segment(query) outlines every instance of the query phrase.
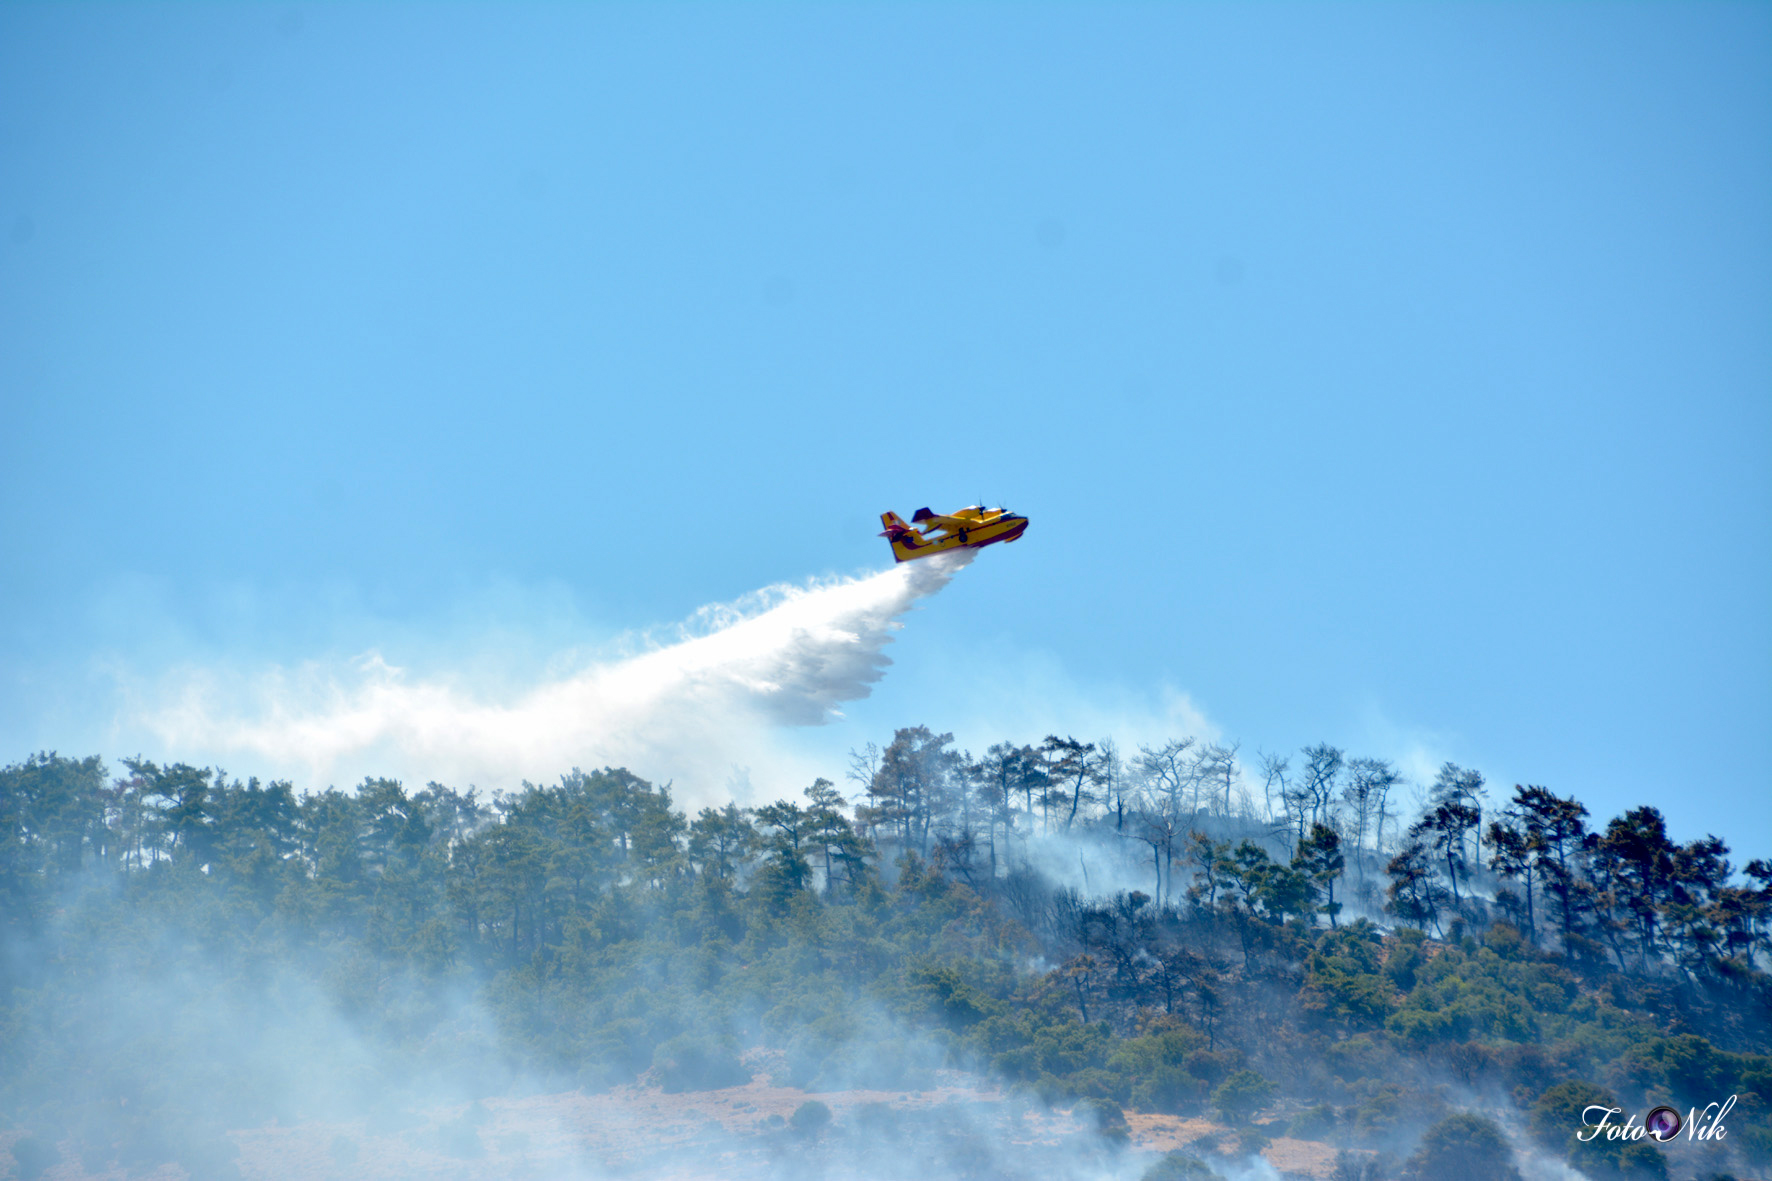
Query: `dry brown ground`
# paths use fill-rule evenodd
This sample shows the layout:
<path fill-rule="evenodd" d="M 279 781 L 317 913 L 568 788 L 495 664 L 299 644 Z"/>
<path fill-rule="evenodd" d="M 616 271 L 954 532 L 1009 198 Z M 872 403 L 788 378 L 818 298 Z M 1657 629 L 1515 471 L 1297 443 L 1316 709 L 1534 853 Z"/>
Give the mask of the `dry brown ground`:
<path fill-rule="evenodd" d="M 913 1091 L 808 1092 L 772 1084 L 764 1073 L 742 1087 L 669 1095 L 654 1087 L 633 1084 L 598 1093 L 570 1092 L 484 1100 L 482 1104 L 441 1106 L 412 1114 L 402 1127 L 364 1119 L 272 1126 L 233 1133 L 244 1181 L 488 1181 L 505 1178 L 549 1179 L 610 1174 L 660 1179 L 768 1175 L 772 1151 L 781 1152 L 783 1122 L 810 1098 L 826 1103 L 839 1129 L 867 1119 L 871 1104 L 905 1114 L 965 1111 L 1004 1142 L 1034 1148 L 1066 1142 L 1082 1130 L 1067 1112 L 1007 1102 L 1003 1092 L 970 1076 L 943 1072 L 934 1087 Z M 1160 1154 L 1228 1130 L 1208 1120 L 1128 1112 L 1133 1149 Z M 1330 1171 L 1335 1151 L 1327 1145 L 1278 1137 L 1262 1155 L 1282 1174 L 1323 1179 Z M 470 1126 L 481 1155 L 466 1159 L 447 1142 L 448 1131 Z M 69 1159 L 44 1174 L 44 1181 L 97 1181 Z M 169 1165 L 137 1177 L 181 1181 L 184 1171 Z M 0 1138 L 0 1177 L 12 1167 L 9 1137 Z"/>
<path fill-rule="evenodd" d="M 1135 1147 L 1158 1153 L 1179 1150 L 1201 1155 L 1189 1146 L 1200 1137 L 1215 1135 L 1230 1141 L 1231 1135 L 1226 1126 L 1204 1119 L 1129 1112 L 1127 1118 Z M 1276 1136 L 1261 1155 L 1282 1174 L 1323 1178 L 1332 1173 L 1336 1149 L 1328 1144 Z"/>

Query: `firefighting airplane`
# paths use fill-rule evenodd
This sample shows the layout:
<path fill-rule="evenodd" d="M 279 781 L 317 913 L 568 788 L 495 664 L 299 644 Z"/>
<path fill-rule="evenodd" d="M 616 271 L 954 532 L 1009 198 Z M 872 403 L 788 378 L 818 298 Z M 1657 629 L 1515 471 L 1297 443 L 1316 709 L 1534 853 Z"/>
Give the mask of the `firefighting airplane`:
<path fill-rule="evenodd" d="M 893 512 L 883 513 L 881 518 L 886 530 L 879 535 L 889 539 L 896 561 L 901 562 L 955 549 L 983 547 L 998 542 L 1011 542 L 1020 538 L 1028 525 L 1027 517 L 1010 514 L 1004 509 L 972 506 L 959 509 L 950 515 L 935 514 L 927 507 L 916 510 L 909 525 Z"/>

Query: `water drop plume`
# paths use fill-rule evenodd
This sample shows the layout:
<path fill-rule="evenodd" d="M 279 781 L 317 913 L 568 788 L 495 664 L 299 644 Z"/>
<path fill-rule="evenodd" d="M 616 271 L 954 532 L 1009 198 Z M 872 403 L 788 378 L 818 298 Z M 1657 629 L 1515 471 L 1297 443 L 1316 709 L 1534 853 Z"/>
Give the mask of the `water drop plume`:
<path fill-rule="evenodd" d="M 342 667 L 317 663 L 238 676 L 193 670 L 154 693 L 142 719 L 168 755 L 181 758 L 241 758 L 255 770 L 289 774 L 307 784 L 347 783 L 368 774 L 488 784 L 550 778 L 571 766 L 628 765 L 641 774 L 714 786 L 728 781 L 733 766 L 769 765 L 768 734 L 774 727 L 816 725 L 833 718 L 840 705 L 866 696 L 891 663 L 884 650 L 906 611 L 942 588 L 974 555 L 964 550 L 907 563 L 871 575 L 764 588 L 732 602 L 705 606 L 663 638 L 645 638 L 630 652 L 490 696 L 460 673 L 414 676 L 372 652 Z"/>

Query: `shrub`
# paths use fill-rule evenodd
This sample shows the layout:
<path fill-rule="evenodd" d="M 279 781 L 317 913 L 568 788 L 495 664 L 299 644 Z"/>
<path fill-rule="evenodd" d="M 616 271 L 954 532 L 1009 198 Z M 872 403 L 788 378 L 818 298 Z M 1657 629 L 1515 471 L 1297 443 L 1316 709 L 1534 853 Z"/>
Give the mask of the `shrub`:
<path fill-rule="evenodd" d="M 750 1076 L 731 1047 L 708 1037 L 684 1033 L 663 1043 L 655 1050 L 653 1064 L 662 1090 L 669 1093 L 715 1089 L 749 1082 Z"/>
<path fill-rule="evenodd" d="M 1171 1151 L 1145 1171 L 1139 1181 L 1217 1181 L 1218 1175 L 1201 1161 L 1178 1151 Z"/>
<path fill-rule="evenodd" d="M 1287 1136 L 1305 1140 L 1321 1140 L 1330 1135 L 1336 1126 L 1336 1118 L 1334 1108 L 1327 1104 L 1320 1104 L 1303 1111 L 1294 1116 L 1287 1128 Z"/>
<path fill-rule="evenodd" d="M 1153 1069 L 1149 1075 L 1132 1086 L 1129 1097 L 1130 1106 L 1137 1110 L 1175 1114 L 1189 1113 L 1197 1108 L 1205 1092 L 1204 1084 L 1179 1066 L 1165 1065 Z"/>
<path fill-rule="evenodd" d="M 1532 1106 L 1527 1124 L 1534 1139 L 1546 1148 L 1562 1155 L 1576 1168 L 1592 1176 L 1634 1178 L 1644 1181 L 1663 1181 L 1667 1174 L 1666 1161 L 1660 1151 L 1647 1141 L 1626 1142 L 1597 1136 L 1584 1142 L 1576 1135 L 1584 1125 L 1584 1114 L 1589 1107 L 1617 1109 L 1619 1105 L 1611 1094 L 1588 1082 L 1570 1080 L 1547 1089 Z M 1612 1121 L 1616 1125 L 1623 1120 L 1615 1116 Z"/>
<path fill-rule="evenodd" d="M 1189 1075 L 1204 1081 L 1208 1087 L 1213 1087 L 1228 1077 L 1235 1062 L 1234 1056 L 1226 1051 L 1215 1051 L 1199 1050 L 1187 1054 L 1183 1061 L 1183 1065 Z"/>
<path fill-rule="evenodd" d="M 1443 1119 L 1428 1129 L 1416 1151 L 1405 1165 L 1404 1176 L 1425 1181 L 1520 1181 L 1520 1175 L 1513 1165 L 1513 1153 L 1498 1126 L 1491 1120 L 1475 1113 L 1457 1113 Z"/>
<path fill-rule="evenodd" d="M 1611 1095 L 1592 1083 L 1571 1079 L 1555 1085 L 1543 1092 L 1533 1104 L 1528 1117 L 1528 1127 L 1534 1139 L 1548 1149 L 1567 1154 L 1577 1142 L 1574 1135 L 1583 1127 L 1585 1110 L 1590 1107 L 1615 1108 L 1619 1105 Z"/>
<path fill-rule="evenodd" d="M 1212 1094 L 1212 1105 L 1234 1123 L 1245 1123 L 1272 1098 L 1275 1092 L 1274 1084 L 1253 1070 L 1243 1069 L 1228 1077 Z"/>
<path fill-rule="evenodd" d="M 1352 1124 L 1355 1135 L 1369 1144 L 1378 1145 L 1391 1143 L 1419 1132 L 1446 1114 L 1443 1100 L 1435 1092 L 1416 1090 L 1406 1091 L 1396 1083 L 1377 1086 L 1352 1112 Z"/>
<path fill-rule="evenodd" d="M 1416 973 L 1426 963 L 1426 958 L 1420 949 L 1425 937 L 1423 933 L 1413 928 L 1406 928 L 1398 931 L 1396 941 L 1390 948 L 1384 964 L 1384 974 L 1397 988 L 1406 993 L 1415 987 Z"/>
<path fill-rule="evenodd" d="M 1130 1132 L 1122 1108 L 1112 1099 L 1101 1097 L 1089 1097 L 1079 1101 L 1073 1109 L 1073 1117 L 1082 1122 L 1084 1126 L 1104 1139 L 1122 1145 L 1129 1142 Z"/>
<path fill-rule="evenodd" d="M 1127 1125 L 1123 1110 L 1118 1103 L 1106 1098 L 1093 1097 L 1081 1100 L 1073 1110 L 1073 1114 L 1099 1129 L 1103 1129 L 1114 1126 L 1123 1127 Z"/>
<path fill-rule="evenodd" d="M 1511 960 L 1519 957 L 1524 948 L 1523 937 L 1516 927 L 1505 921 L 1496 921 L 1483 936 L 1483 943 L 1504 960 Z"/>
<path fill-rule="evenodd" d="M 788 1122 L 795 1131 L 808 1136 L 816 1135 L 831 1123 L 832 1115 L 827 1105 L 817 1100 L 810 1100 L 801 1104 L 794 1112 Z"/>

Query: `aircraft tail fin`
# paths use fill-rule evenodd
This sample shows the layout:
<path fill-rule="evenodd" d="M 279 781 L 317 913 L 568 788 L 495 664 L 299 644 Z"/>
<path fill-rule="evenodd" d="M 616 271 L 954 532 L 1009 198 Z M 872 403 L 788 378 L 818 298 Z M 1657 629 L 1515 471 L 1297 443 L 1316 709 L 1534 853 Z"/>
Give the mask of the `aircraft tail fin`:
<path fill-rule="evenodd" d="M 879 535 L 888 539 L 897 561 L 901 562 L 910 557 L 920 556 L 915 552 L 928 544 L 920 533 L 905 522 L 896 513 L 888 511 L 882 514 L 881 520 L 886 529 Z"/>

